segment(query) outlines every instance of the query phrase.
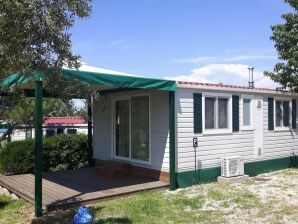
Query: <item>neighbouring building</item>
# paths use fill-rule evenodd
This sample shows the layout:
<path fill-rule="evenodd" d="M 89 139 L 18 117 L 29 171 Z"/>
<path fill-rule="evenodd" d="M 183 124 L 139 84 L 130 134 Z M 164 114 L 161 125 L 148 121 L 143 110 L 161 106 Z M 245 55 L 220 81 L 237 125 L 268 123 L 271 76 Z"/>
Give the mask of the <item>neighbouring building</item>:
<path fill-rule="evenodd" d="M 84 119 L 81 117 L 46 117 L 43 121 L 43 136 L 46 137 L 62 134 L 87 134 L 88 132 L 88 126 Z M 34 128 L 30 129 L 21 129 L 19 128 L 14 130 L 11 136 L 11 140 L 14 141 L 29 139 L 34 138 Z"/>

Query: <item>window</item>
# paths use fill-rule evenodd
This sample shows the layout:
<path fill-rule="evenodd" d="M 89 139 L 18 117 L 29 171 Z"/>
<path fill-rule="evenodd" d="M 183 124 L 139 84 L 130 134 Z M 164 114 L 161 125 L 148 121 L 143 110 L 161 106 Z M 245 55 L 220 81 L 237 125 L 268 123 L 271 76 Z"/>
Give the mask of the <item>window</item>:
<path fill-rule="evenodd" d="M 45 138 L 46 137 L 54 136 L 55 134 L 55 130 L 53 129 L 47 129 L 45 134 Z"/>
<path fill-rule="evenodd" d="M 67 134 L 77 134 L 77 130 L 75 129 L 67 129 Z"/>
<path fill-rule="evenodd" d="M 216 98 L 212 97 L 206 97 L 205 100 L 205 129 L 214 129 L 215 127 L 215 119 L 216 121 L 215 112 L 215 106 Z"/>
<path fill-rule="evenodd" d="M 32 139 L 32 129 L 26 129 L 26 139 Z"/>
<path fill-rule="evenodd" d="M 226 98 L 219 98 L 218 101 L 218 128 L 228 128 L 228 99 Z"/>
<path fill-rule="evenodd" d="M 241 130 L 253 130 L 254 124 L 254 116 L 253 118 L 254 112 L 254 106 L 255 104 L 255 109 L 260 110 L 262 107 L 261 102 L 257 100 L 255 102 L 254 100 L 254 96 L 252 95 L 241 95 L 240 106 L 240 112 L 241 116 L 240 121 Z"/>
<path fill-rule="evenodd" d="M 283 104 L 283 126 L 288 127 L 289 127 L 289 110 L 290 112 L 289 107 L 289 103 L 288 101 L 284 101 Z"/>
<path fill-rule="evenodd" d="M 289 127 L 290 116 L 290 112 L 289 101 L 283 100 L 276 100 L 275 103 L 275 125 L 277 128 L 288 127 Z"/>
<path fill-rule="evenodd" d="M 63 134 L 64 134 L 64 129 L 62 128 L 57 128 L 57 133 L 58 135 Z"/>
<path fill-rule="evenodd" d="M 221 133 L 230 132 L 231 130 L 231 96 L 229 95 L 217 95 L 209 93 L 205 95 L 204 100 L 204 110 L 203 108 L 204 114 L 203 112 L 204 120 L 204 132 L 206 133 L 210 132 L 211 133 Z"/>
<path fill-rule="evenodd" d="M 242 96 L 242 129 L 245 130 L 251 130 L 253 127 L 254 126 L 253 121 L 253 98 L 254 97 L 250 96 L 245 95 L 247 96 Z M 261 108 L 261 105 L 258 105 L 257 108 Z"/>
<path fill-rule="evenodd" d="M 243 99 L 243 126 L 251 126 L 251 112 L 250 114 L 251 108 L 251 100 L 249 99 Z"/>

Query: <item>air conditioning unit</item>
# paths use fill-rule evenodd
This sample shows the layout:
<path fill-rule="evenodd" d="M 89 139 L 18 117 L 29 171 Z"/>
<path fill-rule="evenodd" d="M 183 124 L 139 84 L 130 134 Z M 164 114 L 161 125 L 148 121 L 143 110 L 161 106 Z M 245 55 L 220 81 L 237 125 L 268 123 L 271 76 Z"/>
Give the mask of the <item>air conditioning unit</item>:
<path fill-rule="evenodd" d="M 221 172 L 221 176 L 226 177 L 231 177 L 244 175 L 244 162 L 242 158 L 237 156 L 232 157 L 222 158 L 222 165 Z"/>

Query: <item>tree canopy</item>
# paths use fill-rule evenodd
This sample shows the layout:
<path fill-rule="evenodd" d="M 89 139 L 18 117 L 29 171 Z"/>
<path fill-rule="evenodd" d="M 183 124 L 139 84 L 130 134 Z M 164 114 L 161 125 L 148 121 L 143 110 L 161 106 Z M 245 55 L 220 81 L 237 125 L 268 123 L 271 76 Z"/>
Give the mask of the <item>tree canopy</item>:
<path fill-rule="evenodd" d="M 34 125 L 34 113 L 35 103 L 34 98 L 26 97 L 20 93 L 14 92 L 9 95 L 0 97 L 0 124 L 4 124 L 8 127 L 5 133 L 0 137 L 0 141 L 8 135 L 16 128 L 32 128 Z M 79 116 L 83 117 L 86 121 L 87 113 L 87 107 L 80 108 L 76 108 L 74 101 L 63 100 L 54 98 L 44 98 L 43 103 L 43 116 L 46 117 L 69 116 Z"/>
<path fill-rule="evenodd" d="M 287 88 L 294 92 L 298 92 L 298 0 L 283 0 L 287 3 L 293 8 L 293 11 L 282 15 L 285 23 L 272 26 L 272 34 L 271 38 L 275 43 L 275 47 L 277 51 L 280 61 L 275 66 L 272 72 L 265 72 L 265 75 L 269 76 L 272 80 L 282 85 L 282 87 Z"/>
<path fill-rule="evenodd" d="M 20 73 L 30 75 L 35 71 L 41 71 L 47 74 L 55 74 L 55 71 L 59 71 L 64 64 L 71 68 L 79 68 L 79 56 L 73 53 L 71 47 L 72 47 L 69 30 L 74 24 L 77 19 L 87 18 L 91 12 L 91 0 L 2 0 L 0 3 L 0 81 L 8 75 L 14 73 Z"/>
<path fill-rule="evenodd" d="M 24 75 L 31 76 L 37 71 L 46 74 L 47 82 L 44 83 L 44 88 L 50 92 L 62 98 L 63 99 L 44 99 L 43 104 L 43 116 L 65 116 L 84 115 L 84 110 L 76 111 L 74 107 L 69 99 L 73 96 L 81 96 L 84 98 L 91 93 L 88 86 L 75 80 L 65 80 L 59 76 L 62 66 L 66 66 L 70 68 L 77 68 L 80 66 L 79 59 L 80 57 L 72 51 L 72 47 L 70 29 L 78 19 L 83 19 L 89 16 L 92 8 L 90 0 L 2 0 L 0 3 L 0 82 L 10 74 L 17 73 Z M 16 127 L 31 127 L 34 123 L 34 99 L 30 98 L 26 98 L 24 92 L 17 88 L 11 88 L 8 90 L 0 90 L 0 123 L 6 124 L 9 128 L 4 136 L 8 134 Z M 1 93 L 9 93 L 6 97 Z"/>

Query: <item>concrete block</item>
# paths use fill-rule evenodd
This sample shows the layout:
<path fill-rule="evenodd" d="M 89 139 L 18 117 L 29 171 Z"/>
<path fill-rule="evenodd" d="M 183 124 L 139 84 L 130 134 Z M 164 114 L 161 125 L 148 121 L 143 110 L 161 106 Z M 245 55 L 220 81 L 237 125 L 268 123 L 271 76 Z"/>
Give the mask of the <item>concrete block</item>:
<path fill-rule="evenodd" d="M 225 177 L 219 176 L 218 179 L 218 183 L 230 183 L 228 184 L 237 183 L 242 183 L 250 178 L 249 177 L 248 175 L 241 175 L 243 176 L 229 177 Z"/>
<path fill-rule="evenodd" d="M 12 192 L 11 197 L 15 200 L 19 200 L 19 197 L 13 193 Z"/>

